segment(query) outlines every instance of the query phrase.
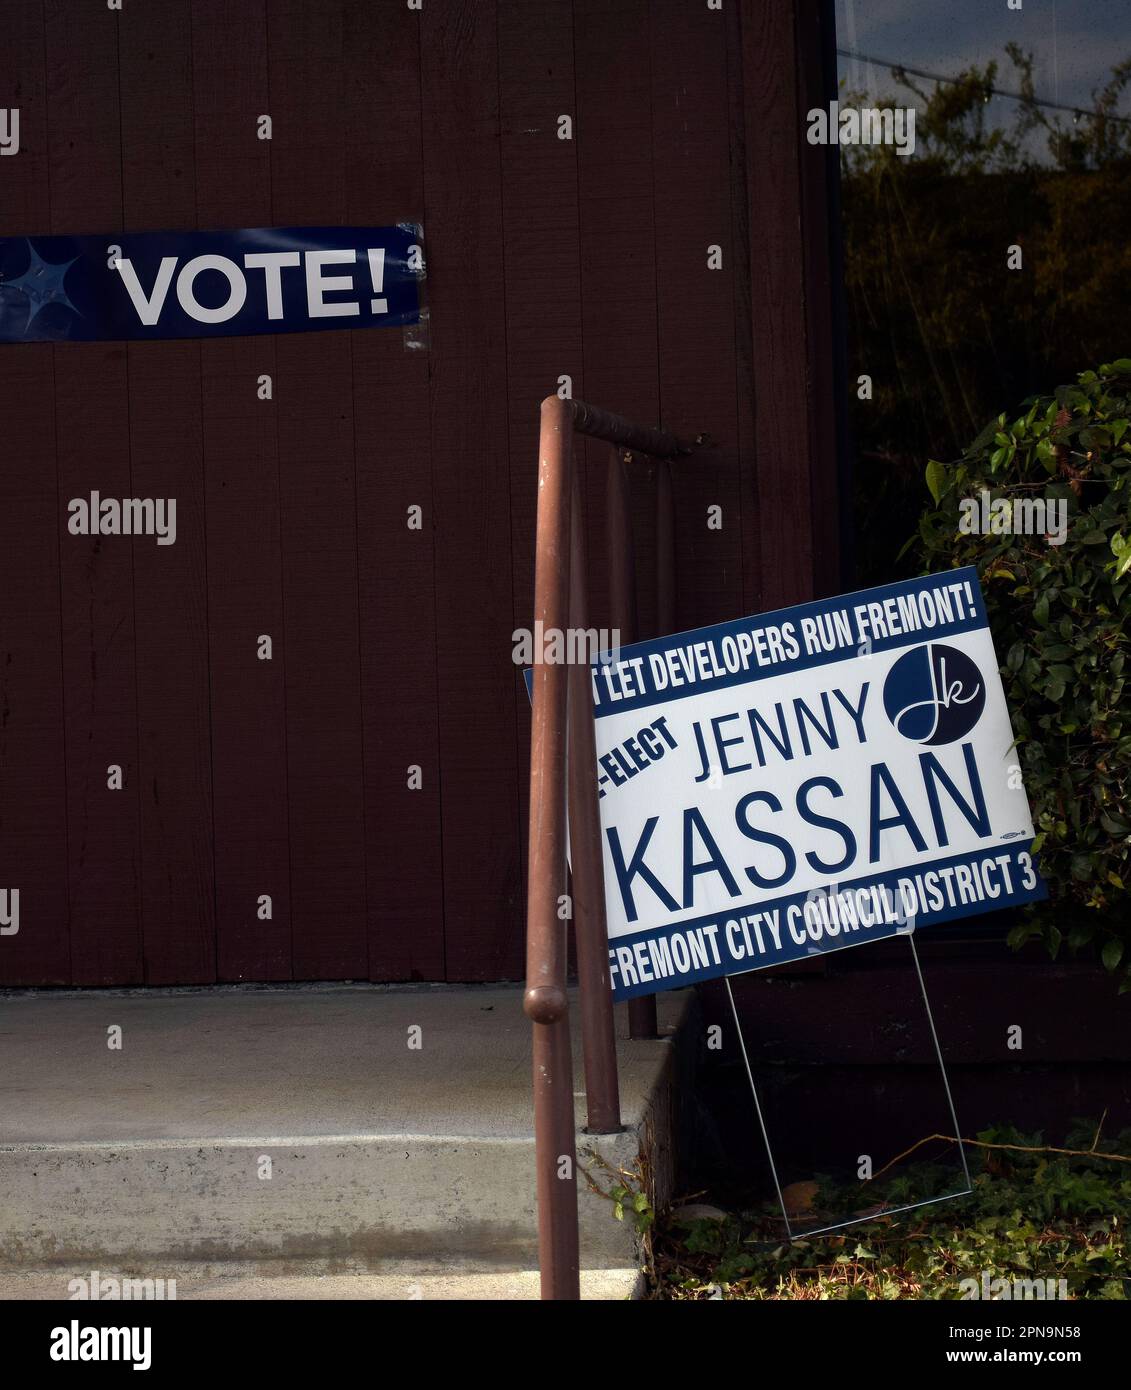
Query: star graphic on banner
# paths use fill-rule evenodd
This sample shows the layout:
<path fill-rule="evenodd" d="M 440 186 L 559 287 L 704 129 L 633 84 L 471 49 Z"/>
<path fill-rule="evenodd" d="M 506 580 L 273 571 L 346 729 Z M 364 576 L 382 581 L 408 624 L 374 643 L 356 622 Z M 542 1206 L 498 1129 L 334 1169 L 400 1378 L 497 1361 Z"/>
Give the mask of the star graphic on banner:
<path fill-rule="evenodd" d="M 25 334 L 40 311 L 51 304 L 62 304 L 80 317 L 79 312 L 67 296 L 64 287 L 65 276 L 77 257 L 65 263 L 50 263 L 43 260 L 29 240 L 29 265 L 22 275 L 9 281 L 0 281 L 0 291 L 17 291 L 28 300 L 28 318 L 23 330 Z"/>

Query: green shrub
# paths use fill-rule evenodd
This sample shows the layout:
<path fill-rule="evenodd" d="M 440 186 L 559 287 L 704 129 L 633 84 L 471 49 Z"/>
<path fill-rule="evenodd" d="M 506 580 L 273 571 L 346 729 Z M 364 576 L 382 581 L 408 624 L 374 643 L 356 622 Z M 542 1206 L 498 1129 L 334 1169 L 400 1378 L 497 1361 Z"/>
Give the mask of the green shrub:
<path fill-rule="evenodd" d="M 966 1146 L 973 1187 L 970 1194 L 909 1211 L 884 1214 L 842 1230 L 786 1241 L 780 1213 L 774 1200 L 709 1221 L 683 1215 L 678 1208 L 660 1218 L 656 1234 L 649 1296 L 658 1300 L 748 1299 L 753 1300 L 960 1300 L 965 1279 L 1064 1279 L 1068 1299 L 1125 1301 L 1131 1294 L 1126 1232 L 1131 1221 L 1131 1131 L 1107 1142 L 1095 1120 L 1076 1122 L 1060 1148 L 1048 1146 L 1042 1134 L 1024 1134 L 1007 1125 L 985 1130 Z M 870 1200 L 878 1207 L 922 1200 L 925 1192 L 954 1192 L 954 1154 L 943 1152 L 934 1160 L 902 1166 L 899 1178 L 877 1180 Z M 819 1192 L 838 1211 L 859 1209 L 862 1184 L 824 1181 Z"/>
<path fill-rule="evenodd" d="M 915 545 L 926 573 L 969 564 L 978 568 L 1005 685 L 1050 901 L 1027 910 L 1009 938 L 1015 946 L 1042 934 L 1054 957 L 1065 940 L 1071 949 L 1096 949 L 1109 971 L 1122 970 L 1121 990 L 1131 989 L 1131 924 L 1128 911 L 1131 870 L 1131 707 L 1125 703 L 1131 590 L 1131 361 L 1125 358 L 1081 374 L 1077 384 L 1025 401 L 1016 420 L 1000 414 L 953 463 L 929 462 L 925 477 L 935 505 L 922 515 Z M 984 489 L 991 499 L 1040 498 L 1068 507 L 1066 543 L 1054 545 L 1043 535 L 963 533 L 963 499 L 978 499 Z"/>

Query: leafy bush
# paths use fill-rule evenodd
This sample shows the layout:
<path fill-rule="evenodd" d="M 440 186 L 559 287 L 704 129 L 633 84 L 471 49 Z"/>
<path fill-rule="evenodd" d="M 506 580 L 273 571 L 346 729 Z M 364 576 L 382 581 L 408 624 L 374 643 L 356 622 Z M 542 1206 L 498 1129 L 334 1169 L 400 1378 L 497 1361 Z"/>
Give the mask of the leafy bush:
<path fill-rule="evenodd" d="M 1042 1134 L 1023 1134 L 1006 1125 L 981 1132 L 968 1146 L 973 1191 L 967 1196 L 864 1222 L 843 1231 L 786 1241 L 777 1204 L 730 1213 L 722 1220 L 684 1219 L 678 1208 L 661 1219 L 654 1246 L 649 1297 L 660 1300 L 748 1299 L 753 1300 L 925 1299 L 954 1301 L 964 1297 L 963 1280 L 1063 1279 L 1069 1299 L 1124 1300 L 1131 1296 L 1126 1230 L 1131 1217 L 1131 1131 L 1102 1142 L 1095 1121 L 1078 1121 L 1060 1149 L 1046 1146 Z M 898 1180 L 877 1185 L 876 1198 L 898 1205 L 955 1180 L 954 1164 L 914 1163 Z M 860 1184 L 845 1194 L 859 1200 Z"/>
<path fill-rule="evenodd" d="M 1080 375 L 1077 384 L 1025 401 L 1016 420 L 1000 414 L 953 463 L 929 462 L 925 480 L 936 504 L 921 517 L 916 550 L 926 572 L 973 564 L 979 571 L 1012 719 L 1051 902 L 1027 910 L 1009 938 L 1015 946 L 1042 934 L 1054 957 L 1065 940 L 1071 949 L 1095 948 L 1110 972 L 1122 968 L 1121 990 L 1131 989 L 1131 924 L 1127 907 L 1131 882 L 1131 723 L 1124 702 L 1131 604 L 1131 359 L 1124 358 Z M 962 533 L 963 499 L 979 498 L 984 489 L 991 499 L 1040 498 L 1067 507 L 1066 543 L 1053 545 L 1044 535 Z"/>

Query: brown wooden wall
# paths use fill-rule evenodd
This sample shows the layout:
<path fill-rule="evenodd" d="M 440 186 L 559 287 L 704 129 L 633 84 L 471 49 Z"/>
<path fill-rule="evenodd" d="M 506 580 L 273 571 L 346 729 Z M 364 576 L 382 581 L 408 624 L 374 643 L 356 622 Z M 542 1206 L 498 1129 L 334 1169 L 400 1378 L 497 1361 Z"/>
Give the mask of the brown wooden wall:
<path fill-rule="evenodd" d="M 425 231 L 430 346 L 412 350 L 399 329 L 187 342 L 0 345 L 0 887 L 20 888 L 20 933 L 0 940 L 0 983 L 80 985 L 307 979 L 497 979 L 520 974 L 528 716 L 510 642 L 531 611 L 538 402 L 568 373 L 579 398 L 713 443 L 676 469 L 678 620 L 682 628 L 800 599 L 829 583 L 836 499 L 821 409 L 821 289 L 823 197 L 799 136 L 806 63 L 798 61 L 793 0 L 708 6 L 705 0 L 423 0 L 183 0 L 0 0 L 0 104 L 21 108 L 21 153 L 0 160 L 0 235 L 420 221 Z M 96 489 L 108 496 L 177 497 L 177 543 L 68 535 L 65 503 Z M 602 449 L 585 455 L 596 619 L 603 619 Z M 648 476 L 638 472 L 641 629 L 653 620 Z M 256 660 L 257 635 L 273 635 L 274 660 Z M 107 790 L 107 766 L 124 768 L 124 790 Z M 410 505 L 424 508 L 423 532 L 405 526 Z M 707 529 L 708 505 L 722 505 L 723 529 Z M 272 116 L 273 139 L 257 139 L 258 115 Z M 258 895 L 272 895 L 272 920 L 257 918 Z M 273 377 L 273 400 L 257 398 L 259 375 Z M 573 118 L 573 140 L 558 139 L 558 116 Z M 707 269 L 708 246 L 722 247 L 723 269 Z M 412 764 L 423 768 L 422 791 L 405 785 Z"/>

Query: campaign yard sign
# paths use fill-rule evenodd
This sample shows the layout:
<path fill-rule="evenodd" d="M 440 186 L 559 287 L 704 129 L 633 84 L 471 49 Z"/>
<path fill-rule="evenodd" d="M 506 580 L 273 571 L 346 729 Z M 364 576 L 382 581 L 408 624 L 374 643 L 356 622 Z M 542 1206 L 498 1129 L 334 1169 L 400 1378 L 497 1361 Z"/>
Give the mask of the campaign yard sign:
<path fill-rule="evenodd" d="M 263 228 L 222 231 L 174 231 L 74 236 L 25 236 L 0 238 L 0 342 L 178 339 L 404 325 L 419 321 L 419 285 L 424 269 L 420 227 L 407 223 L 381 228 L 345 227 Z"/>
<path fill-rule="evenodd" d="M 1030 902 L 1048 895 L 1031 852 L 1034 833 L 976 571 L 968 568 L 842 596 L 626 647 L 592 668 L 612 989 L 618 1000 L 864 943 L 987 910 Z"/>

